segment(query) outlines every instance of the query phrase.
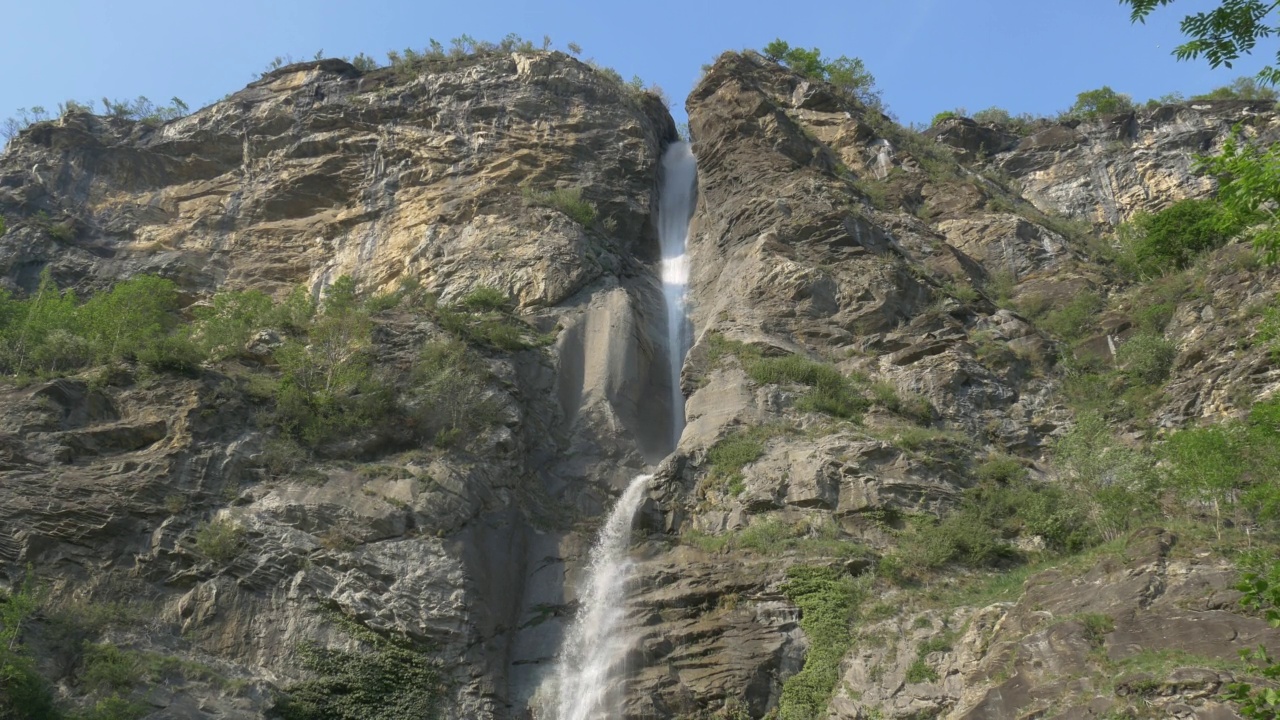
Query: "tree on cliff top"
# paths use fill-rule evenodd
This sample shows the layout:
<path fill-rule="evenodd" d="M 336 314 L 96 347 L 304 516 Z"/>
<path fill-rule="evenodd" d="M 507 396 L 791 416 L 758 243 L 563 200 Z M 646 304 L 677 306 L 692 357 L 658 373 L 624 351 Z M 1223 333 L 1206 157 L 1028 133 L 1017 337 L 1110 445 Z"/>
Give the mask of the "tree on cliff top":
<path fill-rule="evenodd" d="M 840 90 L 870 105 L 880 105 L 880 93 L 875 86 L 875 79 L 860 58 L 843 56 L 832 59 L 823 58 L 819 48 L 792 47 L 785 41 L 779 38 L 764 47 L 763 54 L 770 59 L 813 79 L 830 82 Z"/>

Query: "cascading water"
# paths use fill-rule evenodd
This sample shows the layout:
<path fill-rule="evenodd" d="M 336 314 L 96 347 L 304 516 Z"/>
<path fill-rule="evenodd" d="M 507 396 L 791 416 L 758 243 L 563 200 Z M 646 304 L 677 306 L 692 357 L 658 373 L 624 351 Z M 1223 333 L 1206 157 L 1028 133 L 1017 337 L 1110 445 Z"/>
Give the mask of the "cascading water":
<path fill-rule="evenodd" d="M 582 609 L 570 628 L 560 660 L 557 676 L 557 720 L 604 720 L 617 717 L 621 697 L 620 676 L 631 639 L 621 629 L 625 613 L 626 591 L 633 564 L 628 554 L 633 516 L 642 501 L 651 475 L 640 475 L 633 481 L 616 504 L 590 554 L 589 575 L 581 600 Z"/>
<path fill-rule="evenodd" d="M 626 657 L 633 641 L 625 626 L 626 597 L 633 567 L 629 552 L 632 519 L 644 498 L 651 475 L 641 475 L 634 479 L 615 505 L 590 553 L 587 581 L 580 597 L 582 607 L 568 631 L 555 676 L 555 720 L 611 720 L 621 716 Z M 673 143 L 664 154 L 661 165 L 658 223 L 662 257 L 662 284 L 667 313 L 666 348 L 671 385 L 671 444 L 674 449 L 683 430 L 684 405 L 679 378 L 689 339 L 685 302 L 688 274 L 686 248 L 689 222 L 693 212 L 696 192 L 696 161 L 687 142 Z"/>
<path fill-rule="evenodd" d="M 662 158 L 659 203 L 659 235 L 662 258 L 662 285 L 667 314 L 667 331 L 666 346 L 671 384 L 671 417 L 672 445 L 677 444 L 684 425 L 684 404 L 680 381 L 681 372 L 690 337 L 685 302 L 689 270 L 686 251 L 689 222 L 694 210 L 696 195 L 696 161 L 687 142 L 678 142 L 670 145 Z"/>

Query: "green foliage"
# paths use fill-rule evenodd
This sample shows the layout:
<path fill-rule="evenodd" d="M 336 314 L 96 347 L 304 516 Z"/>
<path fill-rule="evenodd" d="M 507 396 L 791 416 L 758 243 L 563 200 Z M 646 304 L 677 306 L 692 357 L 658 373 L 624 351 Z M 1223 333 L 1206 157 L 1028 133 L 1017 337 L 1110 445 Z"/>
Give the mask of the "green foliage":
<path fill-rule="evenodd" d="M 74 714 L 71 720 L 139 720 L 152 712 L 152 708 L 144 703 L 128 699 L 118 694 L 114 693 L 99 700 L 88 710 Z"/>
<path fill-rule="evenodd" d="M 330 442 L 367 428 L 386 415 L 390 404 L 390 389 L 375 376 L 372 357 L 372 324 L 367 312 L 358 304 L 351 279 L 343 276 L 333 283 L 324 297 L 321 314 L 310 323 L 305 342 L 292 338 L 274 353 L 282 374 L 276 406 L 276 419 L 280 426 L 306 444 L 314 446 Z"/>
<path fill-rule="evenodd" d="M 779 720 L 814 720 L 823 717 L 838 679 L 840 660 L 852 643 L 851 622 L 864 594 L 854 579 L 840 569 L 829 567 L 794 566 L 787 570 L 787 581 L 782 587 L 783 594 L 801 610 L 800 624 L 809 642 L 809 647 L 802 670 L 784 681 L 778 712 Z"/>
<path fill-rule="evenodd" d="M 196 530 L 195 537 L 196 548 L 203 554 L 215 562 L 224 565 L 229 563 L 236 559 L 244 549 L 244 530 L 234 521 L 222 519 L 215 519 L 203 525 Z"/>
<path fill-rule="evenodd" d="M 924 657 L 917 657 L 909 666 L 905 674 L 905 681 L 908 683 L 918 683 L 935 682 L 939 680 L 939 676 L 936 670 L 928 664 Z"/>
<path fill-rule="evenodd" d="M 54 375 L 76 370 L 93 363 L 105 363 L 116 359 L 143 358 L 160 367 L 179 364 L 179 342 L 170 336 L 176 324 L 177 287 L 170 281 L 152 276 L 141 276 L 118 283 L 108 291 L 98 293 L 81 305 L 73 292 L 60 292 L 46 269 L 36 292 L 28 299 L 18 300 L 0 291 L 0 372 L 15 375 L 31 373 Z"/>
<path fill-rule="evenodd" d="M 189 107 L 178 97 L 172 97 L 168 106 L 158 106 L 143 95 L 133 100 L 111 100 L 106 97 L 102 98 L 104 113 L 107 117 L 137 121 L 149 125 L 156 125 L 183 117 L 189 113 Z"/>
<path fill-rule="evenodd" d="M 935 114 L 930 122 L 931 127 L 936 126 L 947 120 L 961 117 L 962 116 L 953 110 L 947 110 Z"/>
<path fill-rule="evenodd" d="M 22 644 L 23 629 L 41 604 L 32 573 L 28 567 L 23 583 L 7 594 L 0 594 L 0 718 L 58 718 L 50 686 L 39 674 L 33 661 Z"/>
<path fill-rule="evenodd" d="M 1263 0 L 1221 0 L 1217 8 L 1185 16 L 1181 23 L 1181 32 L 1190 39 L 1177 47 L 1172 53 L 1180 60 L 1205 58 L 1213 68 L 1224 66 L 1230 69 L 1235 60 L 1252 51 L 1258 39 L 1272 36 L 1280 32 L 1280 25 L 1269 23 L 1267 18 L 1273 15 L 1275 4 Z M 1131 21 L 1142 22 L 1158 7 L 1169 4 L 1174 0 L 1121 0 L 1122 4 L 1132 6 Z M 1274 86 L 1280 78 L 1280 69 L 1269 65 L 1258 73 L 1259 81 Z"/>
<path fill-rule="evenodd" d="M 764 47 L 763 54 L 771 60 L 778 62 L 811 79 L 830 82 L 841 92 L 871 105 L 879 105 L 879 92 L 875 87 L 875 79 L 867 70 L 861 58 L 843 56 L 833 59 L 823 58 L 819 48 L 808 49 L 790 46 L 786 41 L 777 38 Z"/>
<path fill-rule="evenodd" d="M 1219 202 L 1207 199 L 1180 201 L 1165 209 L 1153 214 L 1142 213 L 1134 217 L 1117 236 L 1121 244 L 1121 265 L 1131 274 L 1141 277 L 1156 277 L 1170 270 L 1186 268 L 1195 258 L 1208 251 L 1222 246 L 1243 230 L 1248 221 L 1247 216 L 1232 212 Z"/>
<path fill-rule="evenodd" d="M 407 640 L 378 633 L 344 616 L 333 613 L 332 617 L 345 632 L 361 644 L 358 650 L 333 649 L 307 643 L 301 649 L 303 667 L 316 675 L 314 679 L 291 686 L 276 709 L 284 720 L 426 720 L 437 717 L 439 700 L 443 693 L 438 661 Z"/>
<path fill-rule="evenodd" d="M 698 547 L 707 552 L 719 552 L 726 549 L 747 550 L 768 556 L 791 552 L 810 558 L 821 556 L 841 558 L 866 557 L 867 551 L 863 545 L 846 536 L 831 518 L 823 522 L 811 522 L 807 521 L 787 522 L 777 518 L 764 518 L 753 518 L 748 526 L 732 532 L 719 535 L 710 535 L 694 531 L 686 531 L 681 538 L 683 543 Z"/>
<path fill-rule="evenodd" d="M 1069 115 L 1087 118 L 1094 118 L 1104 115 L 1110 115 L 1129 111 L 1133 109 L 1133 104 L 1130 96 L 1118 93 L 1106 85 L 1100 88 L 1079 93 L 1075 103 L 1068 111 Z"/>
<path fill-rule="evenodd" d="M 1280 563 L 1272 560 L 1265 567 L 1248 569 L 1243 574 L 1236 588 L 1244 594 L 1240 602 L 1243 606 L 1262 614 L 1272 628 L 1280 628 Z M 1226 695 L 1236 706 L 1241 716 L 1247 720 L 1273 720 L 1280 715 L 1280 692 L 1274 687 L 1267 686 L 1256 688 L 1250 683 L 1238 680 L 1226 686 Z M 1248 670 L 1266 679 L 1271 685 L 1280 679 L 1280 665 L 1269 653 L 1265 647 L 1260 645 L 1256 650 L 1241 650 L 1241 656 L 1248 664 Z"/>
<path fill-rule="evenodd" d="M 452 308 L 436 307 L 433 311 L 436 319 L 445 330 L 456 336 L 475 344 L 497 350 L 511 352 L 529 349 L 550 343 L 552 338 L 537 333 L 510 314 L 509 300 L 506 296 L 486 288 L 473 291 Z M 476 291 L 482 294 L 471 297 Z M 497 301 L 501 295 L 501 304 Z"/>
<path fill-rule="evenodd" d="M 1045 315 L 1039 324 L 1045 330 L 1067 341 L 1078 339 L 1089 332 L 1092 328 L 1098 312 L 1103 308 L 1103 300 L 1095 293 L 1086 291 L 1076 295 L 1062 307 Z"/>
<path fill-rule="evenodd" d="M 1084 520 L 1087 531 L 1095 533 L 1104 540 L 1111 540 L 1122 535 L 1150 516 L 1153 509 L 1149 499 L 1155 495 L 1156 477 L 1152 471 L 1155 461 L 1149 454 L 1125 444 L 1115 437 L 1111 427 L 1103 417 L 1096 413 L 1086 412 L 1079 415 L 1074 426 L 1053 445 L 1053 452 L 1056 466 L 1076 498 L 1088 498 L 1087 516 Z"/>
<path fill-rule="evenodd" d="M 530 188 L 524 188 L 523 195 L 525 204 L 529 206 L 542 207 L 547 207 L 558 210 L 585 228 L 591 228 L 599 215 L 594 204 L 582 198 L 582 187 L 570 187 L 555 189 L 547 191 L 537 191 Z"/>
<path fill-rule="evenodd" d="M 474 288 L 459 300 L 460 305 L 468 310 L 475 311 L 499 311 L 505 309 L 510 303 L 509 295 L 495 288 L 483 286 Z"/>
<path fill-rule="evenodd" d="M 121 649 L 110 643 L 90 644 L 85 648 L 84 669 L 81 678 L 86 687 L 92 691 L 101 693 L 127 691 L 131 689 L 142 680 L 144 670 L 137 655 Z"/>
<path fill-rule="evenodd" d="M 1275 203 L 1280 197 L 1280 142 L 1265 148 L 1242 141 L 1238 131 L 1225 141 L 1222 153 L 1217 156 L 1202 158 L 1199 167 L 1219 180 L 1218 199 L 1222 206 L 1226 224 L 1240 217 L 1240 224 L 1256 218 L 1262 219 L 1262 226 L 1251 230 L 1253 244 L 1264 256 L 1265 262 L 1274 263 L 1280 256 L 1280 223 L 1276 217 Z"/>
<path fill-rule="evenodd" d="M 429 343 L 424 346 L 411 372 L 411 388 L 407 394 L 410 420 L 419 436 L 433 438 L 438 445 L 446 445 L 460 438 L 471 438 L 498 421 L 499 407 L 489 396 L 486 386 L 489 373 L 482 361 L 459 340 L 446 340 Z"/>
<path fill-rule="evenodd" d="M 744 490 L 742 468 L 764 456 L 766 443 L 774 437 L 789 432 L 790 428 L 780 425 L 762 425 L 738 430 L 726 436 L 713 445 L 708 451 L 706 460 L 708 471 L 706 485 L 713 487 L 722 487 L 734 496 L 740 494 Z"/>
<path fill-rule="evenodd" d="M 1026 113 L 1014 115 L 1002 108 L 994 106 L 974 113 L 972 118 L 976 123 L 998 125 L 1019 135 L 1026 135 L 1030 134 L 1038 118 Z"/>
<path fill-rule="evenodd" d="M 260 290 L 220 292 L 214 295 L 209 305 L 195 308 L 193 312 L 196 318 L 195 341 L 211 360 L 222 360 L 239 355 L 255 332 L 267 326 L 273 313 L 274 304 L 271 298 Z M 304 313 L 308 318 L 302 322 L 307 322 L 311 313 Z"/>
<path fill-rule="evenodd" d="M 890 382 L 880 381 L 871 384 L 870 389 L 873 403 L 912 421 L 924 424 L 931 422 L 933 417 L 933 408 L 928 399 L 918 393 L 901 391 Z"/>
<path fill-rule="evenodd" d="M 1268 524 L 1280 517 L 1280 490 L 1272 480 L 1280 473 L 1280 398 L 1255 404 L 1245 421 L 1231 421 L 1207 427 L 1186 429 L 1173 433 L 1157 449 L 1157 455 L 1162 461 L 1162 482 L 1190 507 L 1212 507 L 1216 529 L 1220 536 L 1224 517 Z"/>
<path fill-rule="evenodd" d="M 737 356 L 750 379 L 760 384 L 798 384 L 811 388 L 797 402 L 795 407 L 804 412 L 817 412 L 839 418 L 857 421 L 871 403 L 860 390 L 866 381 L 862 376 L 847 377 L 831 365 L 813 361 L 798 355 L 767 357 L 757 348 L 713 334 L 709 337 L 708 359 L 714 364 L 727 355 Z"/>
<path fill-rule="evenodd" d="M 745 362 L 745 369 L 752 380 L 760 384 L 799 384 L 812 388 L 796 402 L 796 409 L 807 412 L 817 412 L 844 419 L 857 419 L 869 405 L 869 401 L 855 386 L 853 381 L 829 365 L 809 360 L 798 355 L 789 355 L 780 357 L 762 357 Z"/>
<path fill-rule="evenodd" d="M 1160 334 L 1147 332 L 1134 335 L 1120 344 L 1116 352 L 1116 361 L 1124 375 L 1135 383 L 1145 385 L 1156 385 L 1167 379 L 1177 354 L 1176 348 Z"/>
<path fill-rule="evenodd" d="M 1273 86 L 1261 83 L 1254 77 L 1242 76 L 1233 81 L 1230 85 L 1219 87 L 1205 94 L 1192 96 L 1192 101 L 1237 100 L 1262 101 L 1275 101 L 1280 100 L 1280 93 Z"/>

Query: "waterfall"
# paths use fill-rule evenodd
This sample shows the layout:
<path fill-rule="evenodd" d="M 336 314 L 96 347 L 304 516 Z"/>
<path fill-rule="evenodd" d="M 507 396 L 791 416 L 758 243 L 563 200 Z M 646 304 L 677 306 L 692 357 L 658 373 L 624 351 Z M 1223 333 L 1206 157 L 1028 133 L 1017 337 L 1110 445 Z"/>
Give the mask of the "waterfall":
<path fill-rule="evenodd" d="M 684 426 L 684 402 L 680 380 L 684 357 L 688 349 L 690 335 L 685 304 L 689 270 L 686 252 L 688 229 L 696 198 L 696 161 L 687 142 L 671 143 L 662 160 L 660 173 L 659 218 L 659 234 L 662 262 L 662 283 L 667 319 L 666 353 L 669 365 L 672 448 L 677 444 Z"/>
<path fill-rule="evenodd" d="M 626 675 L 625 660 L 633 645 L 625 623 L 627 592 L 634 564 L 629 555 L 631 522 L 644 498 L 651 475 L 642 475 L 635 478 L 616 503 L 591 550 L 585 586 L 580 594 L 580 610 L 567 632 L 555 675 L 554 720 L 613 720 L 620 717 Z M 662 262 L 662 285 L 667 314 L 665 348 L 671 386 L 670 405 L 671 448 L 676 447 L 684 425 L 684 400 L 680 385 L 681 370 L 690 339 L 685 303 L 688 274 L 686 251 L 688 229 L 696 195 L 696 162 L 687 142 L 672 143 L 661 160 L 658 211 L 658 225 Z"/>
<path fill-rule="evenodd" d="M 621 680 L 625 657 L 630 648 L 629 636 L 621 630 L 625 612 L 626 591 L 633 564 L 628 554 L 632 519 L 644 497 L 650 475 L 641 475 L 634 479 L 612 510 L 590 554 L 588 580 L 580 599 L 581 609 L 570 629 L 560 659 L 556 678 L 557 692 L 555 720 L 610 720 L 618 717 L 622 695 Z"/>

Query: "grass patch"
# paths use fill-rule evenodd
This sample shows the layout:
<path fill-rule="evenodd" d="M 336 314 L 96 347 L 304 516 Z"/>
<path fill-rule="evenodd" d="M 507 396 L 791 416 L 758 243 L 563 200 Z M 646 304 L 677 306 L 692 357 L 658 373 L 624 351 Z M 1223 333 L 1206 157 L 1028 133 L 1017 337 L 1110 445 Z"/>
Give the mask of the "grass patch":
<path fill-rule="evenodd" d="M 835 522 L 829 518 L 821 522 L 801 521 L 788 523 L 776 518 L 755 519 L 747 527 L 731 532 L 718 535 L 711 535 L 695 531 L 685 532 L 681 537 L 682 543 L 699 548 L 706 552 L 717 553 L 726 550 L 745 550 L 764 555 L 775 555 L 785 553 L 799 553 L 808 557 L 821 556 L 844 558 L 855 558 L 867 555 L 866 546 L 844 536 Z"/>
<path fill-rule="evenodd" d="M 596 220 L 598 216 L 597 210 L 594 204 L 582 198 L 582 187 L 569 187 L 543 191 L 537 191 L 527 187 L 521 192 L 526 206 L 535 207 L 546 207 L 558 210 L 585 228 L 590 228 Z"/>
<path fill-rule="evenodd" d="M 709 341 L 708 356 L 713 364 L 729 354 L 738 357 L 747 375 L 757 384 L 800 385 L 809 388 L 796 402 L 795 407 L 802 412 L 813 412 L 851 421 L 858 421 L 871 402 L 862 391 L 867 381 L 863 376 L 847 377 L 832 365 L 811 360 L 795 354 L 773 357 L 767 357 L 757 348 L 713 334 Z"/>
<path fill-rule="evenodd" d="M 709 449 L 707 455 L 707 463 L 708 473 L 703 484 L 704 488 L 715 488 L 723 490 L 734 496 L 741 494 L 745 489 L 742 468 L 763 456 L 768 440 L 795 431 L 791 428 L 780 424 L 772 424 L 753 427 L 737 431 L 723 438 Z"/>

